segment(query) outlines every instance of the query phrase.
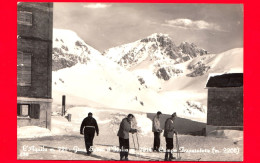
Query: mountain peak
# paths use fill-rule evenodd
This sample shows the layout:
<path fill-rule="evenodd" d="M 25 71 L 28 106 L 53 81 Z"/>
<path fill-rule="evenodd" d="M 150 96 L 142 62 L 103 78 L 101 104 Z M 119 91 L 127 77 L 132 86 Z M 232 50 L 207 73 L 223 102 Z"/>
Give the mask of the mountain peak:
<path fill-rule="evenodd" d="M 193 43 L 186 42 L 188 41 L 185 41 L 181 42 L 182 43 L 178 46 L 186 46 L 197 47 L 197 45 L 196 44 L 192 42 Z"/>
<path fill-rule="evenodd" d="M 100 52 L 88 45 L 73 31 L 65 29 L 55 29 L 54 27 L 53 32 L 53 70 L 55 71 L 64 68 L 73 66 L 78 63 L 87 63 L 88 60 L 90 60 L 90 55 L 100 55 Z"/>
<path fill-rule="evenodd" d="M 179 45 L 180 50 L 181 48 L 182 53 L 187 54 L 189 54 L 192 58 L 202 55 L 207 54 L 209 53 L 205 50 L 201 48 L 197 47 L 197 45 L 193 43 L 190 43 L 185 41 L 183 42 Z"/>
<path fill-rule="evenodd" d="M 70 38 L 70 40 L 78 40 L 79 38 L 79 36 L 73 31 L 66 29 L 58 29 L 54 28 L 53 31 L 53 36 L 54 38 L 59 37 Z"/>
<path fill-rule="evenodd" d="M 169 35 L 168 34 L 160 33 L 154 33 L 149 36 L 148 37 L 148 38 L 152 38 L 165 37 L 169 37 Z"/>
<path fill-rule="evenodd" d="M 164 40 L 171 41 L 171 39 L 168 34 L 158 33 L 154 33 L 150 35 L 140 41 L 141 42 L 160 42 Z"/>

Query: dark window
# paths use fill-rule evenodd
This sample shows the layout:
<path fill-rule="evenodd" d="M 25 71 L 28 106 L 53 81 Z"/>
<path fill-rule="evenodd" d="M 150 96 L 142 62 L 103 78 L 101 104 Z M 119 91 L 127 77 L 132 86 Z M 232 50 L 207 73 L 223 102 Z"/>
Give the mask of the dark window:
<path fill-rule="evenodd" d="M 22 117 L 26 117 L 35 119 L 39 119 L 40 115 L 40 105 L 38 104 L 17 104 L 17 116 Z"/>
<path fill-rule="evenodd" d="M 30 114 L 30 118 L 39 119 L 40 115 L 40 105 L 38 104 L 31 104 Z"/>
<path fill-rule="evenodd" d="M 30 12 L 22 11 L 18 11 L 17 14 L 17 18 L 18 24 L 26 25 L 30 25 L 31 27 L 32 23 L 32 13 Z"/>
<path fill-rule="evenodd" d="M 26 53 L 18 51 L 17 58 L 17 84 L 21 86 L 30 86 L 31 84 L 31 58 L 32 54 L 30 53 Z"/>

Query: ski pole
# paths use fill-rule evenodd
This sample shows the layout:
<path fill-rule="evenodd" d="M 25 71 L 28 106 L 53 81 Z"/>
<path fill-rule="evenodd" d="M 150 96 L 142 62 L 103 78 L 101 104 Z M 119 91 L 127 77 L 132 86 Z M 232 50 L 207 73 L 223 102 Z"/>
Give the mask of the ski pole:
<path fill-rule="evenodd" d="M 138 147 L 138 151 L 139 157 L 141 155 L 140 150 L 139 142 L 138 137 L 137 131 L 136 133 L 137 143 Z"/>
<path fill-rule="evenodd" d="M 139 151 L 139 144 L 138 135 L 136 131 L 136 135 L 137 141 L 138 149 Z"/>
<path fill-rule="evenodd" d="M 137 154 L 137 150 L 136 150 L 135 141 L 134 141 L 134 137 L 132 133 L 132 138 L 134 143 L 134 150 L 135 150 L 135 155 L 138 156 L 138 154 Z M 139 145 L 138 145 L 138 148 L 139 148 Z M 139 141 L 137 140 L 137 142 Z M 138 144 L 139 144 L 139 143 Z"/>
<path fill-rule="evenodd" d="M 179 145 L 178 138 L 177 134 L 175 134 L 176 138 L 176 142 L 177 154 L 177 159 L 181 158 L 180 155 Z"/>
<path fill-rule="evenodd" d="M 136 150 L 134 137 L 132 133 L 132 137 L 134 145 L 134 149 Z"/>
<path fill-rule="evenodd" d="M 179 147 L 177 134 L 175 134 L 176 139 L 176 143 L 177 153 L 177 159 L 179 159 L 180 155 L 179 151 Z"/>

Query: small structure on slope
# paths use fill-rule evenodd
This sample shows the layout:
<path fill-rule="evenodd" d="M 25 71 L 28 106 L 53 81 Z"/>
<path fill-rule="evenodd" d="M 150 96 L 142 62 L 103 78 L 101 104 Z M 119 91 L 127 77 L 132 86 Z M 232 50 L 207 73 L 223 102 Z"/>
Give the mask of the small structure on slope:
<path fill-rule="evenodd" d="M 215 130 L 230 129 L 243 130 L 243 73 L 231 73 L 229 74 L 224 74 L 216 76 L 210 76 L 206 86 L 208 90 L 207 115 L 207 119 L 206 134 L 208 134 L 212 131 Z"/>

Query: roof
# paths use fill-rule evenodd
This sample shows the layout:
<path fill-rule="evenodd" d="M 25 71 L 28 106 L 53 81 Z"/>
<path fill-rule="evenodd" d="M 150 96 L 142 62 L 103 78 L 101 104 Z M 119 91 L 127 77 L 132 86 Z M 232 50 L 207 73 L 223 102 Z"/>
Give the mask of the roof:
<path fill-rule="evenodd" d="M 221 87 L 219 88 L 226 87 L 242 87 L 243 85 L 243 73 L 231 73 L 229 74 L 224 74 L 216 76 L 211 76 L 208 81 L 206 85 L 206 87 Z"/>

